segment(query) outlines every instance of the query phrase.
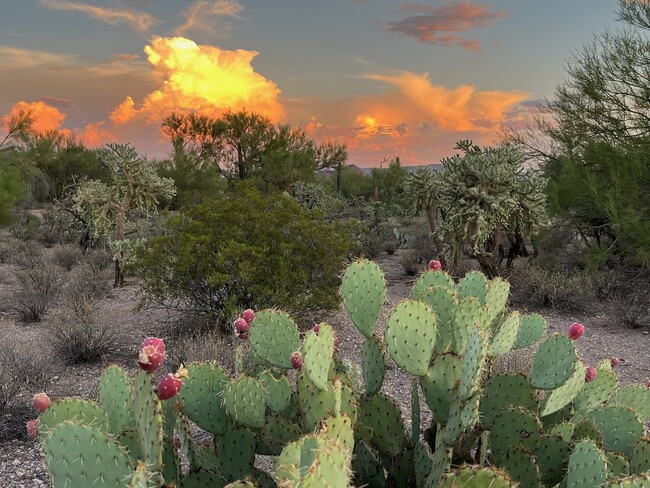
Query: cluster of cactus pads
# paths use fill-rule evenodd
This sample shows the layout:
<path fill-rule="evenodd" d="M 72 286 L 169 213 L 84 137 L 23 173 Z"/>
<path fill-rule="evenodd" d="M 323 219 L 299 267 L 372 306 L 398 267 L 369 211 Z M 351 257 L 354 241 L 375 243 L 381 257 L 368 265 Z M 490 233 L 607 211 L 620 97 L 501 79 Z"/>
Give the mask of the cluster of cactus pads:
<path fill-rule="evenodd" d="M 352 486 L 437 487 L 650 487 L 650 438 L 645 437 L 644 423 L 650 418 L 650 389 L 638 384 L 617 389 L 617 378 L 609 358 L 598 365 L 596 378 L 586 383 L 586 367 L 578 357 L 572 339 L 559 335 L 546 336 L 546 321 L 539 315 L 505 311 L 510 285 L 501 279 L 489 281 L 477 271 L 468 274 L 457 284 L 442 270 L 429 270 L 417 279 L 410 297 L 395 305 L 387 316 L 383 337 L 375 333 L 386 295 L 383 273 L 372 261 L 353 262 L 344 275 L 342 289 L 344 307 L 362 337 L 361 367 L 363 386 L 356 386 L 344 364 L 337 360 L 334 330 L 324 323 L 302 336 L 289 315 L 272 309 L 256 312 L 236 353 L 236 372 L 234 378 L 214 362 L 191 363 L 178 395 L 163 402 L 156 393 L 152 371 L 139 370 L 132 382 L 121 368 L 111 365 L 101 377 L 98 403 L 71 398 L 52 402 L 41 415 L 38 430 L 54 488 L 93 487 L 342 487 Z M 402 412 L 395 400 L 381 392 L 388 358 L 412 377 L 410 412 Z M 510 351 L 528 347 L 539 342 L 530 377 L 519 374 L 490 375 L 492 361 Z M 256 455 L 275 456 L 274 478 L 254 466 Z M 190 435 L 192 422 L 214 438 L 198 442 Z M 189 469 L 181 470 L 180 455 L 189 461 Z M 433 418 L 422 425 L 422 418 Z"/>

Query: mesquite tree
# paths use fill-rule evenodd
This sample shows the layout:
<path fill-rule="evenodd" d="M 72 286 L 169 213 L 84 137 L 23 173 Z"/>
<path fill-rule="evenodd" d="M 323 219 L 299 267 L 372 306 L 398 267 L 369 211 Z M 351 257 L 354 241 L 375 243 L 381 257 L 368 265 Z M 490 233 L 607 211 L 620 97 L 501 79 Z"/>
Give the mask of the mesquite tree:
<path fill-rule="evenodd" d="M 83 182 L 79 185 L 73 198 L 75 210 L 86 217 L 92 224 L 95 235 L 108 237 L 112 242 L 115 253 L 115 287 L 123 286 L 124 280 L 122 266 L 126 247 L 124 243 L 125 231 L 130 211 L 155 212 L 159 199 L 172 197 L 175 193 L 173 180 L 159 177 L 156 173 L 154 165 L 146 159 L 140 156 L 134 148 L 128 144 L 108 144 L 106 148 L 99 151 L 99 158 L 109 170 L 113 180 L 110 185 L 98 180 L 91 180 Z"/>

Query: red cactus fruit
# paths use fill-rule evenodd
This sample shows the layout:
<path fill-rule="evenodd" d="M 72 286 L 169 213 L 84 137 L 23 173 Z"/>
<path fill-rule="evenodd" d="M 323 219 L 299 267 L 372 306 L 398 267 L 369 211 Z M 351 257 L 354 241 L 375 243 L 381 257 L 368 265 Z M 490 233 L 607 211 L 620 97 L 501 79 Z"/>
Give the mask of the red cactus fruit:
<path fill-rule="evenodd" d="M 51 402 L 51 401 L 47 394 L 43 392 L 33 395 L 33 405 L 36 410 L 43 412 L 47 409 Z"/>
<path fill-rule="evenodd" d="M 26 427 L 27 433 L 30 438 L 32 438 L 36 439 L 38 436 L 39 418 L 28 421 L 26 424 Z"/>
<path fill-rule="evenodd" d="M 161 353 L 165 353 L 165 345 L 162 339 L 155 337 L 149 337 L 145 339 L 144 340 L 141 346 L 141 349 L 147 346 L 153 346 L 157 348 Z"/>
<path fill-rule="evenodd" d="M 430 270 L 434 270 L 436 271 L 441 269 L 441 265 L 440 261 L 436 260 L 431 260 L 428 264 L 428 266 Z"/>
<path fill-rule="evenodd" d="M 610 362 L 612 367 L 616 367 L 619 363 L 619 359 L 616 357 L 610 357 Z"/>
<path fill-rule="evenodd" d="M 249 322 L 244 319 L 245 318 L 239 317 L 241 318 L 236 319 L 234 323 L 235 328 L 238 333 L 244 333 L 248 331 L 249 329 Z"/>
<path fill-rule="evenodd" d="M 290 362 L 292 367 L 297 370 L 301 370 L 303 366 L 303 361 L 301 355 L 299 351 L 294 351 L 296 352 L 293 352 L 290 358 Z"/>
<path fill-rule="evenodd" d="M 318 335 L 320 327 L 319 324 L 316 324 L 312 329 L 312 331 L 316 333 Z"/>
<path fill-rule="evenodd" d="M 588 382 L 593 381 L 597 376 L 597 371 L 593 366 L 592 368 L 591 366 L 586 368 L 585 377 L 585 381 Z"/>
<path fill-rule="evenodd" d="M 568 332 L 568 337 L 572 340 L 576 340 L 582 336 L 584 332 L 584 327 L 581 323 L 577 322 L 575 322 L 569 327 Z"/>
<path fill-rule="evenodd" d="M 140 351 L 138 359 L 138 363 L 141 368 L 142 369 L 149 372 L 155 371 L 165 360 L 165 353 L 158 348 L 157 346 L 153 345 L 145 345 Z"/>
<path fill-rule="evenodd" d="M 238 338 L 242 340 L 246 340 L 248 336 L 248 331 L 244 331 L 246 332 L 240 332 L 237 334 Z"/>
<path fill-rule="evenodd" d="M 248 323 L 249 323 L 254 320 L 255 316 L 255 312 L 251 309 L 247 309 L 242 312 L 241 318 L 242 318 Z"/>
<path fill-rule="evenodd" d="M 180 448 L 181 444 L 181 443 L 180 439 L 178 435 L 174 435 L 173 438 L 173 444 L 175 448 Z"/>
<path fill-rule="evenodd" d="M 182 386 L 182 381 L 175 375 L 170 373 L 166 375 L 162 378 L 158 384 L 157 389 L 157 394 L 160 400 L 166 400 L 172 398 L 177 395 L 180 390 Z"/>

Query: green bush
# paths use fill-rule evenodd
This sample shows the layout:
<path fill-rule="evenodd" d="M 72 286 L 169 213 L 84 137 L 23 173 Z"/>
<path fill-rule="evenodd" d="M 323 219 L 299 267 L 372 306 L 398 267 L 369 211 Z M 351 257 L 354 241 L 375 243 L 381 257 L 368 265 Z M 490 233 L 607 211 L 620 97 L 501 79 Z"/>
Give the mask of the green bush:
<path fill-rule="evenodd" d="M 27 190 L 26 184 L 18 169 L 3 162 L 0 165 L 0 225 L 5 225 L 9 223 L 13 220 L 13 206 L 21 199 L 26 196 Z"/>
<path fill-rule="evenodd" d="M 163 224 L 163 235 L 153 239 L 148 247 L 138 253 L 133 268 L 143 280 L 144 304 L 158 303 L 174 309 L 185 310 L 213 317 L 224 330 L 234 315 L 244 307 L 259 308 L 281 306 L 311 317 L 317 312 L 335 308 L 339 302 L 337 290 L 345 260 L 359 250 L 344 227 L 327 224 L 320 213 L 306 212 L 289 196 L 265 196 L 247 184 L 240 184 L 231 192 L 172 217 Z"/>

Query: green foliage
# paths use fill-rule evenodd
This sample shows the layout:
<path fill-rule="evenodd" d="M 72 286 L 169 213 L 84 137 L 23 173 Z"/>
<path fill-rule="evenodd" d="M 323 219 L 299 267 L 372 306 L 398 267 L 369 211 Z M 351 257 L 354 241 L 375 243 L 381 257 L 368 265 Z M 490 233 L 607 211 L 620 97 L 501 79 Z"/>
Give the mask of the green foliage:
<path fill-rule="evenodd" d="M 169 210 L 177 210 L 187 206 L 199 204 L 205 199 L 209 198 L 215 193 L 224 189 L 226 183 L 213 168 L 201 164 L 201 160 L 196 156 L 190 153 L 181 152 L 173 155 L 173 159 L 160 162 L 157 172 L 160 177 L 173 180 L 176 188 L 176 193 L 169 203 Z"/>
<path fill-rule="evenodd" d="M 153 239 L 148 249 L 140 254 L 135 268 L 144 280 L 143 286 L 147 302 L 161 302 L 176 308 L 187 309 L 214 317 L 225 329 L 236 310 L 249 307 L 262 308 L 281 304 L 294 313 L 312 313 L 319 309 L 329 310 L 337 306 L 338 300 L 335 291 L 339 284 L 344 260 L 355 251 L 355 245 L 345 230 L 326 223 L 319 214 L 306 212 L 289 196 L 264 196 L 249 185 L 240 185 L 233 191 L 191 208 L 165 222 L 162 235 Z"/>
<path fill-rule="evenodd" d="M 0 225 L 6 225 L 12 222 L 13 218 L 13 208 L 16 203 L 26 196 L 27 192 L 27 186 L 20 171 L 14 166 L 4 161 L 0 160 Z"/>

